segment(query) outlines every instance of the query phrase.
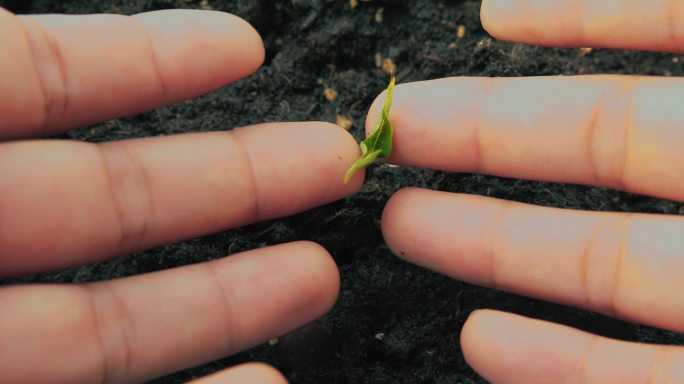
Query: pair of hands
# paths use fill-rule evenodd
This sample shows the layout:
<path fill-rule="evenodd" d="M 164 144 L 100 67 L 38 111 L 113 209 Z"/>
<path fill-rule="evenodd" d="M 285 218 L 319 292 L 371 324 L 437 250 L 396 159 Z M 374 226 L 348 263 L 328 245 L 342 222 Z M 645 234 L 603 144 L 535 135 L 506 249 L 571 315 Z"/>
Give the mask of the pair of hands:
<path fill-rule="evenodd" d="M 93 144 L 50 141 L 9 141 L 52 133 L 106 119 L 140 112 L 208 92 L 255 71 L 263 59 L 263 46 L 257 33 L 239 18 L 218 12 L 164 11 L 133 16 L 14 16 L 0 9 L 0 96 L 0 138 L 0 180 L 0 278 L 95 262 L 163 244 L 301 211 L 354 193 L 362 183 L 362 173 L 343 186 L 342 175 L 358 154 L 357 144 L 345 131 L 326 123 L 277 123 L 217 132 Z M 300 242 L 251 251 L 215 261 L 141 276 L 77 286 L 9 286 L 0 290 L 0 382 L 129 382 L 140 381 L 237 352 L 311 321 L 333 306 L 339 287 L 339 274 L 328 252 L 313 243 Z M 589 77 L 508 79 L 456 78 L 401 85 L 396 90 L 392 116 L 395 133 L 394 163 L 453 171 L 478 172 L 513 177 L 604 186 L 671 199 L 684 199 L 683 157 L 684 135 L 683 80 L 636 77 L 593 76 Z M 400 257 L 461 280 L 567 304 L 675 331 L 683 331 L 684 221 L 679 217 L 571 211 L 537 207 L 477 196 L 408 189 L 392 197 L 382 217 L 383 234 L 392 250 Z M 491 382 L 676 382 L 684 380 L 684 350 L 678 347 L 642 345 L 611 340 L 550 323 L 494 311 L 476 311 L 462 330 L 461 345 L 468 362 Z M 534 44 L 682 51 L 684 6 L 642 0 L 601 2 L 509 0 L 484 0 L 482 8 L 483 25 L 496 37 Z M 279 373 L 263 365 L 244 365 L 204 378 L 200 382 L 284 382 Z M 383 97 L 379 97 L 369 112 L 371 128 Z"/>

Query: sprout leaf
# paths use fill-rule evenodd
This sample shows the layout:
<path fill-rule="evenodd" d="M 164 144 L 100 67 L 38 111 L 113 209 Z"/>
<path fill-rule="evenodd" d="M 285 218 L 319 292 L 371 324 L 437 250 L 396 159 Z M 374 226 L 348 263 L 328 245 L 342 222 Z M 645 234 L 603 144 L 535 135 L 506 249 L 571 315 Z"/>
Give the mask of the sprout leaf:
<path fill-rule="evenodd" d="M 395 77 L 392 75 L 387 91 L 386 98 L 374 131 L 365 139 L 360 143 L 361 155 L 345 174 L 344 181 L 347 184 L 356 171 L 366 167 L 372 163 L 378 158 L 385 158 L 389 157 L 392 151 L 392 147 L 393 129 L 389 117 L 390 108 L 391 108 L 395 82 Z"/>

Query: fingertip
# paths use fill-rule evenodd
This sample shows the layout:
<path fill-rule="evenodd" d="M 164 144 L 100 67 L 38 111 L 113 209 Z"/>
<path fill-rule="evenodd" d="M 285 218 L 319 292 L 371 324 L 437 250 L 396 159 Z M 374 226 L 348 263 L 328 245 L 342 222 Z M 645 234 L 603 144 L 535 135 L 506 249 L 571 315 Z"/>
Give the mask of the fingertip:
<path fill-rule="evenodd" d="M 528 318 L 515 314 L 491 310 L 478 310 L 471 314 L 464 325 L 461 337 L 461 342 L 464 356 L 469 365 L 490 382 L 504 382 L 514 374 L 526 382 L 533 383 L 558 382 L 574 375 L 578 359 L 587 351 L 589 340 L 586 334 L 568 327 L 536 319 Z"/>
<path fill-rule="evenodd" d="M 493 37 L 498 38 L 499 32 L 496 28 L 497 25 L 494 21 L 494 15 L 498 6 L 500 6 L 499 2 L 492 1 L 488 0 L 483 0 L 481 6 L 480 13 L 480 17 L 482 26 L 487 33 Z"/>
<path fill-rule="evenodd" d="M 506 313 L 485 309 L 480 309 L 472 312 L 466 320 L 460 335 L 460 342 L 464 358 L 469 365 L 482 376 L 489 380 L 500 379 L 500 373 L 508 368 L 509 359 L 505 357 L 513 355 L 516 345 L 511 345 L 505 340 L 510 337 L 511 333 L 517 331 L 511 324 Z"/>
<path fill-rule="evenodd" d="M 193 27 L 200 23 L 209 34 L 214 36 L 212 43 L 224 47 L 217 53 L 224 55 L 225 64 L 231 64 L 243 70 L 242 75 L 246 76 L 257 70 L 263 63 L 265 59 L 265 48 L 264 43 L 259 33 L 250 23 L 238 16 L 228 13 L 219 11 L 183 10 L 172 10 L 168 12 L 177 12 L 187 19 L 186 23 Z"/>
<path fill-rule="evenodd" d="M 480 340 L 479 336 L 488 334 L 484 332 L 482 320 L 487 320 L 486 318 L 489 314 L 487 309 L 477 309 L 470 313 L 463 326 L 460 335 L 460 343 L 464 357 L 469 365 L 473 366 L 474 362 L 473 359 L 478 355 L 474 353 L 478 345 Z"/>
<path fill-rule="evenodd" d="M 157 58 L 160 75 L 165 82 L 173 85 L 173 89 L 167 89 L 169 98 L 173 100 L 187 98 L 189 93 L 196 95 L 208 92 L 251 74 L 261 66 L 265 57 L 265 48 L 259 33 L 247 22 L 239 17 L 225 12 L 194 10 L 164 10 L 138 14 L 133 16 L 149 36 L 154 45 L 154 52 Z"/>
<path fill-rule="evenodd" d="M 331 143 L 335 147 L 339 142 L 342 149 L 340 157 L 343 161 L 342 167 L 346 172 L 360 155 L 360 150 L 359 145 L 353 136 L 347 131 L 338 125 L 326 122 L 319 122 L 321 128 L 329 130 L 332 138 Z M 345 186 L 345 190 L 349 194 L 358 192 L 363 184 L 365 177 L 365 169 L 359 169 Z"/>
<path fill-rule="evenodd" d="M 337 189 L 343 193 L 341 197 L 350 195 L 357 192 L 362 186 L 365 176 L 365 170 L 358 171 L 351 180 L 346 184 L 342 183 L 346 172 L 360 155 L 360 150 L 359 145 L 353 136 L 347 131 L 341 127 L 335 124 L 327 122 L 315 122 L 311 124 L 310 129 L 319 131 L 324 138 L 327 145 L 325 148 L 325 159 L 329 162 L 328 164 L 330 175 L 335 175 L 334 185 L 339 185 L 338 181 L 344 185 Z M 333 156 L 336 152 L 338 156 Z"/>
<path fill-rule="evenodd" d="M 486 32 L 494 38 L 501 39 L 505 37 L 505 28 L 502 24 L 511 17 L 515 17 L 517 10 L 518 14 L 523 9 L 527 8 L 527 4 L 521 4 L 514 0 L 505 1 L 483 0 L 481 5 L 480 14 L 481 23 Z"/>
<path fill-rule="evenodd" d="M 453 216 L 460 212 L 460 205 L 454 205 L 453 197 L 443 192 L 411 187 L 402 189 L 394 195 L 386 205 L 381 222 L 382 231 L 386 242 L 395 255 L 406 261 L 449 275 L 455 265 L 462 265 L 457 262 L 460 251 L 454 247 L 455 242 L 446 242 L 438 239 L 452 238 L 462 235 L 456 232 L 457 227 L 453 223 Z"/>
<path fill-rule="evenodd" d="M 413 217 L 411 207 L 417 193 L 421 193 L 418 188 L 408 187 L 401 189 L 392 195 L 386 204 L 381 217 L 381 228 L 384 239 L 391 251 L 397 256 L 405 260 L 410 260 L 409 250 L 404 247 L 404 239 L 411 236 L 404 236 L 411 233 L 410 228 L 407 228 L 407 224 L 412 222 Z"/>
<path fill-rule="evenodd" d="M 366 117 L 365 130 L 366 136 L 370 135 L 374 129 L 384 102 L 388 90 L 384 90 L 379 94 L 377 95 L 369 108 L 369 111 Z"/>
<path fill-rule="evenodd" d="M 246 150 L 250 159 L 257 186 L 260 220 L 289 215 L 343 198 L 357 192 L 363 181 L 363 174 L 356 175 L 349 183 L 344 184 L 344 174 L 359 155 L 359 148 L 352 136 L 339 126 L 323 122 L 266 123 L 264 124 L 231 131 Z"/>
<path fill-rule="evenodd" d="M 227 15 L 233 18 L 235 24 L 239 26 L 242 32 L 241 35 L 247 41 L 246 45 L 251 48 L 253 55 L 250 55 L 252 67 L 252 73 L 264 64 L 266 52 L 264 42 L 260 34 L 252 24 L 237 16 L 231 14 L 213 11 L 223 16 Z"/>
<path fill-rule="evenodd" d="M 505 313 L 488 309 L 477 309 L 470 313 L 464 324 L 461 334 L 461 342 L 465 352 L 475 347 L 479 344 L 488 344 L 488 339 L 493 338 L 498 339 L 497 334 L 503 332 L 504 334 L 507 330 L 507 324 L 504 320 Z"/>
<path fill-rule="evenodd" d="M 339 272 L 330 254 L 318 244 L 308 241 L 299 241 L 261 248 L 245 252 L 214 261 L 218 274 L 233 298 L 230 303 L 237 313 L 232 323 L 233 340 L 230 347 L 232 351 L 253 346 L 307 324 L 325 314 L 335 303 L 338 295 L 340 283 Z"/>
<path fill-rule="evenodd" d="M 233 41 L 237 35 L 241 38 L 244 45 L 245 53 L 245 76 L 253 73 L 262 66 L 265 60 L 265 46 L 262 37 L 255 27 L 245 20 L 237 16 L 227 13 L 216 11 L 205 11 L 216 16 L 216 25 L 223 33 L 224 38 L 229 39 Z M 225 19 L 230 19 L 232 26 L 236 32 L 224 27 L 227 23 Z"/>
<path fill-rule="evenodd" d="M 286 384 L 287 380 L 278 370 L 266 364 L 260 363 L 247 363 L 214 374 L 192 382 L 196 384 L 274 384 Z"/>
<path fill-rule="evenodd" d="M 311 241 L 301 241 L 290 244 L 294 247 L 297 247 L 301 260 L 296 261 L 302 270 L 301 281 L 307 282 L 310 286 L 309 292 L 311 296 L 310 301 L 315 309 L 316 317 L 322 315 L 332 308 L 336 302 L 339 294 L 340 286 L 340 277 L 338 268 L 334 260 L 328 251 L 320 245 Z"/>
<path fill-rule="evenodd" d="M 560 0 L 509 0 L 505 1 L 483 0 L 480 16 L 483 27 L 490 35 L 497 39 L 535 45 L 554 46 L 575 46 L 579 43 L 578 39 L 581 35 L 582 24 L 578 20 L 584 19 L 581 9 L 574 1 Z"/>

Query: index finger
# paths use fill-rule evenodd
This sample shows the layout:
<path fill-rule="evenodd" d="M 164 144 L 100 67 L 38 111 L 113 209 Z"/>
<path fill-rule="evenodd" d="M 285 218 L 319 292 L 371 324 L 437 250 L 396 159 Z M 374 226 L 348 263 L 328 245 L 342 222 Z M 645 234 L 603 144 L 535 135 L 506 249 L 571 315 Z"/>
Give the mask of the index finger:
<path fill-rule="evenodd" d="M 499 78 L 451 78 L 400 85 L 396 87 L 390 118 L 394 127 L 394 152 L 390 160 L 399 164 L 453 171 L 476 172 L 509 177 L 602 186 L 665 198 L 684 200 L 684 175 L 681 171 L 684 160 L 684 91 L 684 80 L 675 78 L 600 76 L 578 76 L 574 77 Z M 383 99 L 382 94 L 374 103 L 368 116 L 367 129 L 372 127 Z"/>
<path fill-rule="evenodd" d="M 263 61 L 264 49 L 260 37 L 250 25 L 236 16 L 219 12 L 182 10 L 171 10 L 145 13 L 130 17 L 118 15 L 67 16 L 63 15 L 25 16 L 17 17 L 0 8 L 0 99 L 0 139 L 34 136 L 98 122 L 102 120 L 134 114 L 207 93 L 255 71 Z"/>

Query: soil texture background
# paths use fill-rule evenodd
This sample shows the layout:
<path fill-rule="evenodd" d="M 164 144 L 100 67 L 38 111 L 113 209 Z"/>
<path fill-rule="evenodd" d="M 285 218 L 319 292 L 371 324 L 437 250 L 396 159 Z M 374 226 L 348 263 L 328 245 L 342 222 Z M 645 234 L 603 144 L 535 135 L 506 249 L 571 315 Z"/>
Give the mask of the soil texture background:
<path fill-rule="evenodd" d="M 334 256 L 342 276 L 341 295 L 335 307 L 324 318 L 278 339 L 277 343 L 261 345 L 241 354 L 158 379 L 157 383 L 180 383 L 239 363 L 256 360 L 272 364 L 283 372 L 292 383 L 484 383 L 466 364 L 459 348 L 459 331 L 465 319 L 476 308 L 494 308 L 565 324 L 602 335 L 625 340 L 682 344 L 684 339 L 679 335 L 612 319 L 597 314 L 465 284 L 402 262 L 391 254 L 384 243 L 378 223 L 386 201 L 398 189 L 408 186 L 482 195 L 547 206 L 602 211 L 620 211 L 679 214 L 679 203 L 605 189 L 507 179 L 473 174 L 454 174 L 425 170 L 377 165 L 370 167 L 364 188 L 354 196 L 298 215 L 170 245 L 109 262 L 4 282 L 75 283 L 129 276 L 214 259 L 245 250 L 297 240 L 310 240 L 320 243 Z M 253 24 L 265 40 L 267 55 L 265 64 L 255 75 L 207 96 L 140 115 L 79 129 L 58 137 L 95 142 L 189 132 L 223 130 L 266 121 L 336 120 L 338 114 L 353 121 L 352 135 L 361 140 L 367 108 L 387 84 L 388 76 L 377 62 L 389 57 L 396 66 L 398 83 L 452 76 L 511 76 L 566 75 L 603 73 L 672 76 L 684 74 L 684 58 L 678 55 L 619 51 L 540 48 L 495 41 L 482 29 L 479 19 L 480 0 L 359 1 L 353 10 L 348 0 L 194 0 L 0 1 L 14 11 L 30 13 L 133 13 L 170 8 L 211 8 L 237 14 Z M 324 88 L 335 88 L 339 96 L 332 102 L 324 96 Z"/>

